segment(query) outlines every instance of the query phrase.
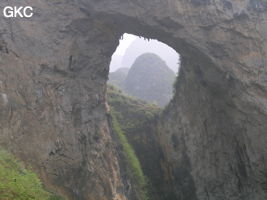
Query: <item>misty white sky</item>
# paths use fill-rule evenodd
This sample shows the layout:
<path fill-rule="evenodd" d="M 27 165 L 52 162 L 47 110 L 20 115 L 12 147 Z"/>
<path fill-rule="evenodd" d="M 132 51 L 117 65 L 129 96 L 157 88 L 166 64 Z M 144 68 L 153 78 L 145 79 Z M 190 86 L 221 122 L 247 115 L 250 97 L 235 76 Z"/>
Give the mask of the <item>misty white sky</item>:
<path fill-rule="evenodd" d="M 119 45 L 114 53 L 114 55 L 123 56 L 126 50 L 130 45 L 137 37 L 137 36 L 125 33 L 123 36 L 123 39 L 120 40 L 120 44 Z"/>
<path fill-rule="evenodd" d="M 153 53 L 157 55 L 163 59 L 166 63 L 170 69 L 171 69 L 176 73 L 178 73 L 179 63 L 180 63 L 179 54 L 173 49 L 167 45 L 159 41 L 155 40 L 146 40 L 137 36 L 125 33 L 120 41 L 118 46 L 112 57 L 112 59 L 110 65 L 110 72 L 113 72 L 122 67 L 125 67 L 130 68 L 134 62 L 137 57 L 145 53 Z"/>

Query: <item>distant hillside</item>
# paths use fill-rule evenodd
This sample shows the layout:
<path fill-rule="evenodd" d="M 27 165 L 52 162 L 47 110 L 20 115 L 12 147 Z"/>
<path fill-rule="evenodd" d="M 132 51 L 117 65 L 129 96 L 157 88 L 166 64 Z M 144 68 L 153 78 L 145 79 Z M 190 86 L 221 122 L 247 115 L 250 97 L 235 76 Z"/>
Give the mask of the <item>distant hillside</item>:
<path fill-rule="evenodd" d="M 120 68 L 114 72 L 111 72 L 109 75 L 109 83 L 118 87 L 121 89 L 123 89 L 124 85 L 122 84 L 124 84 L 124 80 L 125 80 L 128 74 L 129 70 L 129 68 Z"/>
<path fill-rule="evenodd" d="M 135 97 L 139 98 L 148 102 L 154 103 L 160 106 L 165 106 L 169 102 L 172 97 L 173 82 L 175 81 L 175 74 L 166 64 L 160 57 L 155 54 L 150 53 L 146 53 L 138 57 L 130 69 L 126 78 L 123 85 L 123 90 L 128 94 Z"/>
<path fill-rule="evenodd" d="M 143 39 L 144 38 L 137 38 L 127 49 L 122 59 L 121 64 L 122 67 L 128 67 L 132 66 L 136 59 L 141 55 L 145 53 L 149 52 L 153 53 L 157 55 L 166 62 L 166 63 L 175 73 L 178 72 L 179 65 L 180 61 L 179 55 L 177 52 L 167 45 L 163 43 L 156 40 L 152 40 L 148 41 Z"/>
<path fill-rule="evenodd" d="M 123 56 L 117 55 L 113 55 L 112 58 L 110 65 L 110 72 L 113 72 L 120 68 L 122 66 L 122 62 Z"/>
<path fill-rule="evenodd" d="M 122 126 L 122 128 L 126 133 L 134 132 L 137 127 L 140 128 L 143 123 L 147 122 L 155 117 L 161 110 L 162 109 L 157 106 L 152 104 L 148 104 L 147 102 L 134 98 L 130 97 L 126 95 L 120 90 L 112 85 L 108 85 L 108 93 L 107 91 L 108 97 L 108 102 L 109 106 L 111 106 L 118 115 L 117 117 Z"/>

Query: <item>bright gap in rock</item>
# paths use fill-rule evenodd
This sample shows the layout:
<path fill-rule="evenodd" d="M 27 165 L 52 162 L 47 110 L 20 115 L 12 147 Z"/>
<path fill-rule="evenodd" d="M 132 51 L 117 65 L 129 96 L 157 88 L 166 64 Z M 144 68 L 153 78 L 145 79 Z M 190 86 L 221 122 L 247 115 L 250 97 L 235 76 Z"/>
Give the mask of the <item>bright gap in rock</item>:
<path fill-rule="evenodd" d="M 178 74 L 180 63 L 180 56 L 176 51 L 167 45 L 156 40 L 151 40 L 125 33 L 122 37 L 119 45 L 113 55 L 110 65 L 109 84 L 115 86 L 129 96 L 131 96 L 162 107 L 167 106 L 173 95 L 173 84 Z"/>

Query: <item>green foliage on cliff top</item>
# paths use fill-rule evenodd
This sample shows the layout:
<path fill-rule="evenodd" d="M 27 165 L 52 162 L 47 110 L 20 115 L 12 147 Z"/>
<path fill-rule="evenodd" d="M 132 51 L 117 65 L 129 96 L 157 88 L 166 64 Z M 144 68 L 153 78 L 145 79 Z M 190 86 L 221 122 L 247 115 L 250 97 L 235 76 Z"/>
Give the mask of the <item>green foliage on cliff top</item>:
<path fill-rule="evenodd" d="M 130 173 L 134 175 L 134 178 L 137 183 L 137 188 L 138 186 L 140 197 L 141 195 L 142 200 L 147 200 L 149 199 L 148 196 L 146 189 L 147 189 L 147 183 L 145 175 L 144 175 L 142 170 L 141 165 L 136 155 L 134 150 L 130 144 L 129 143 L 124 133 L 121 128 L 116 116 L 113 111 L 111 111 L 112 121 L 113 128 L 117 135 L 122 146 L 124 154 L 127 160 L 127 162 L 129 165 L 129 167 Z"/>
<path fill-rule="evenodd" d="M 3 150 L 0 150 L 0 199 L 3 200 L 60 200 L 60 198 L 46 191 L 45 190 L 41 182 L 35 173 L 25 169 L 20 162 L 19 162 L 10 154 Z"/>
<path fill-rule="evenodd" d="M 123 131 L 126 132 L 135 132 L 137 128 L 142 128 L 144 124 L 145 123 L 149 123 L 149 121 L 159 114 L 161 110 L 162 109 L 153 104 L 149 104 L 146 102 L 132 97 L 126 96 L 126 95 L 122 93 L 123 92 L 114 86 L 110 85 L 108 87 L 108 103 L 113 109 L 114 107 L 114 111 Z"/>

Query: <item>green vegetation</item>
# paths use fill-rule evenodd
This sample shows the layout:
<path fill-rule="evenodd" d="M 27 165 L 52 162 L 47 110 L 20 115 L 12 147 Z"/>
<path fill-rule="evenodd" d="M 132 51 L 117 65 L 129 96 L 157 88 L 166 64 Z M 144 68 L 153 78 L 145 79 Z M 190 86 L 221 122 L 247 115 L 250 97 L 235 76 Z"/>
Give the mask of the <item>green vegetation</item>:
<path fill-rule="evenodd" d="M 56 195 L 51 195 L 49 199 L 50 200 L 64 200 L 64 198 L 60 196 Z"/>
<path fill-rule="evenodd" d="M 118 136 L 118 139 L 122 147 L 122 157 L 124 157 L 123 162 L 126 167 L 126 171 L 128 176 L 132 182 L 131 186 L 135 192 L 134 193 L 139 195 L 138 199 L 141 200 L 153 199 L 153 192 L 154 188 L 150 181 L 145 175 L 145 173 L 149 175 L 146 160 L 144 160 L 144 152 L 146 155 L 148 150 L 149 152 L 151 147 L 147 142 L 147 139 L 151 136 L 153 136 L 150 125 L 153 124 L 162 109 L 156 105 L 147 103 L 147 102 L 126 95 L 120 90 L 114 86 L 108 84 L 108 92 L 107 90 L 108 98 L 107 97 L 108 103 L 111 108 L 111 112 L 113 128 L 114 132 L 116 132 Z M 142 163 L 142 168 L 141 165 L 141 161 Z"/>
<path fill-rule="evenodd" d="M 48 192 L 44 189 L 42 184 L 37 175 L 29 170 L 26 170 L 21 163 L 16 160 L 12 155 L 3 150 L 0 150 L 0 199 L 3 200 L 63 200 L 63 199 L 55 195 Z"/>
<path fill-rule="evenodd" d="M 147 183 L 146 178 L 143 173 L 140 163 L 136 155 L 134 150 L 130 144 L 129 143 L 124 133 L 121 128 L 119 123 L 113 111 L 111 111 L 112 121 L 113 128 L 114 130 L 117 134 L 120 142 L 123 148 L 123 152 L 126 158 L 128 165 L 129 165 L 128 168 L 130 174 L 134 175 L 134 180 L 136 181 L 140 196 L 141 196 L 142 200 L 148 200 L 147 187 Z"/>
<path fill-rule="evenodd" d="M 137 131 L 137 129 L 143 129 L 143 125 L 149 124 L 149 121 L 154 118 L 160 113 L 161 109 L 157 105 L 153 104 L 148 104 L 147 102 L 137 99 L 133 97 L 126 96 L 126 95 L 122 93 L 123 92 L 115 87 L 116 86 L 109 85 L 108 88 L 108 101 L 109 105 L 113 108 L 113 112 L 115 112 L 117 119 L 119 122 L 123 131 L 128 133 L 127 134 L 127 135 L 133 133 Z"/>
<path fill-rule="evenodd" d="M 119 68 L 117 71 L 113 72 L 112 71 L 109 75 L 109 79 L 108 83 L 116 86 L 122 89 L 123 89 L 124 85 L 124 80 L 126 79 L 129 69 L 130 68 Z"/>

